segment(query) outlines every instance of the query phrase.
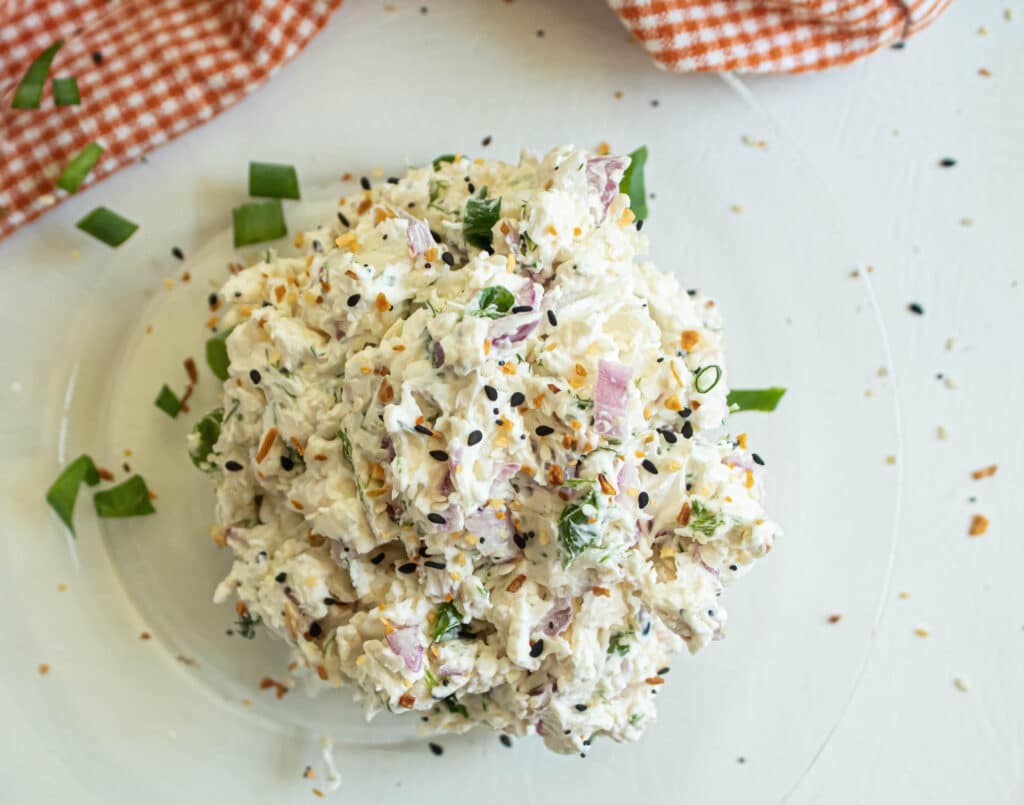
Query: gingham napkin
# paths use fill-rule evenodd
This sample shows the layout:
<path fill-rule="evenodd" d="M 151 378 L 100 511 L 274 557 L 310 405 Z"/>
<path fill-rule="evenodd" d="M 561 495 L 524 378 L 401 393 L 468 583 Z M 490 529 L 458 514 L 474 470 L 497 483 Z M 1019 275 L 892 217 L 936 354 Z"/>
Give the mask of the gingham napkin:
<path fill-rule="evenodd" d="M 0 240 L 68 196 L 53 183 L 65 165 L 86 143 L 97 141 L 105 151 L 81 189 L 96 183 L 161 144 L 206 121 L 246 96 L 301 50 L 322 27 L 342 0 L 31 0 L 0 0 L 0 209 Z M 48 83 L 39 109 L 11 109 L 13 93 L 33 58 L 60 38 L 66 41 L 51 64 L 50 77 L 75 76 L 82 100 L 79 106 L 54 107 Z"/>
<path fill-rule="evenodd" d="M 660 67 L 673 71 L 732 71 L 761 73 L 814 71 L 852 62 L 890 43 L 902 40 L 929 24 L 950 4 L 951 0 L 607 0 L 634 36 L 641 42 Z"/>

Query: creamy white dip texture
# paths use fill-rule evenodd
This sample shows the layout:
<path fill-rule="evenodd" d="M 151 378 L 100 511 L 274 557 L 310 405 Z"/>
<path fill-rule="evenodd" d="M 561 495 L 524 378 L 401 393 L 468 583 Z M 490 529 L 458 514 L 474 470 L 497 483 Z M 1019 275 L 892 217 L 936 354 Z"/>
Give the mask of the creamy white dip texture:
<path fill-rule="evenodd" d="M 337 219 L 297 238 L 304 256 L 267 258 L 231 277 L 220 292 L 230 365 L 219 437 L 207 460 L 217 488 L 216 532 L 235 554 L 233 568 L 215 592 L 218 602 L 236 595 L 249 613 L 294 647 L 295 659 L 328 687 L 350 687 L 370 715 L 385 710 L 426 714 L 430 729 L 461 731 L 481 723 L 516 736 L 535 730 L 557 752 L 580 752 L 595 736 L 634 741 L 655 717 L 654 695 L 674 652 L 698 650 L 725 633 L 720 590 L 770 550 L 779 527 L 763 516 L 761 462 L 725 432 L 727 383 L 718 306 L 640 260 L 647 246 L 618 182 L 630 160 L 561 147 L 540 158 L 525 152 L 518 165 L 455 156 L 343 200 Z"/>

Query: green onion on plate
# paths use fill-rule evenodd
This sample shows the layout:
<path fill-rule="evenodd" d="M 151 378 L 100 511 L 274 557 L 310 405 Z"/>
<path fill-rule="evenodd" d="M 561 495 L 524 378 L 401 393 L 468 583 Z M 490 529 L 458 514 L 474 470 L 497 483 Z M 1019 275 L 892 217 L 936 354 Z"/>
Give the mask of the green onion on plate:
<path fill-rule="evenodd" d="M 112 247 L 117 247 L 122 244 L 138 229 L 138 225 L 126 219 L 104 207 L 97 207 L 76 223 L 76 227 Z"/>
<path fill-rule="evenodd" d="M 247 203 L 235 208 L 233 214 L 234 248 L 277 239 L 286 235 L 287 231 L 280 199 L 270 199 L 265 201 Z"/>
<path fill-rule="evenodd" d="M 727 396 L 727 402 L 730 412 L 745 411 L 755 411 L 770 412 L 775 410 L 786 391 L 784 387 L 771 387 L 763 389 L 735 389 L 730 391 Z"/>
<path fill-rule="evenodd" d="M 183 408 L 183 403 L 175 393 L 170 389 L 168 385 L 164 384 L 160 390 L 155 402 L 156 407 L 163 411 L 172 418 L 176 418 Z"/>
<path fill-rule="evenodd" d="M 97 515 L 106 518 L 119 518 L 153 514 L 155 510 L 151 502 L 149 491 L 143 478 L 136 474 L 120 484 L 96 493 L 93 498 Z"/>
<path fill-rule="evenodd" d="M 83 454 L 68 464 L 48 490 L 46 496 L 46 501 L 54 510 L 73 536 L 76 536 L 73 520 L 74 509 L 80 487 L 83 482 L 91 486 L 97 485 L 100 480 L 98 471 L 92 459 L 87 455 Z"/>
<path fill-rule="evenodd" d="M 300 199 L 299 183 L 295 168 L 291 165 L 256 162 L 249 162 L 249 196 L 258 197 Z"/>

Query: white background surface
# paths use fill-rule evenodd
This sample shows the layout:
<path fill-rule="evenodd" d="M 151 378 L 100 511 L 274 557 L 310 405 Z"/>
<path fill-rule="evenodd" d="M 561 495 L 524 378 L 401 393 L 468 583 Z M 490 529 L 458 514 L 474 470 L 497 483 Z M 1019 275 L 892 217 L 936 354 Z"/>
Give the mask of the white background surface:
<path fill-rule="evenodd" d="M 299 59 L 243 104 L 179 140 L 0 244 L 8 370 L 23 390 L 0 388 L 6 415 L 0 431 L 13 450 L 2 477 L 15 511 L 35 510 L 53 464 L 33 475 L 32 452 L 52 448 L 53 440 L 24 430 L 20 423 L 63 388 L 67 374 L 49 376 L 41 355 L 60 363 L 70 339 L 113 340 L 99 317 L 76 319 L 76 298 L 90 289 L 67 272 L 95 271 L 95 287 L 115 310 L 177 268 L 167 254 L 172 243 L 192 251 L 226 224 L 225 211 L 241 200 L 240 165 L 252 158 L 296 162 L 303 176 L 329 176 L 458 149 L 478 153 L 481 136 L 494 135 L 493 156 L 513 157 L 518 146 L 608 140 L 618 149 L 678 131 L 680 154 L 696 163 L 723 152 L 735 154 L 735 167 L 692 189 L 690 203 L 713 208 L 732 226 L 758 227 L 758 198 L 745 191 L 761 160 L 777 159 L 776 141 L 801 156 L 804 168 L 786 190 L 798 215 L 809 172 L 819 177 L 813 196 L 830 195 L 845 237 L 817 269 L 837 275 L 868 266 L 892 351 L 891 378 L 902 416 L 903 438 L 895 470 L 878 467 L 904 482 L 891 586 L 862 680 L 835 734 L 790 798 L 793 803 L 1024 803 L 1024 595 L 1020 581 L 1024 542 L 1012 519 L 1019 511 L 1024 470 L 1018 410 L 1024 400 L 1021 189 L 1024 184 L 1024 8 L 1018 3 L 963 0 L 902 51 L 885 51 L 864 63 L 822 75 L 744 79 L 739 93 L 714 76 L 670 76 L 655 70 L 602 3 L 492 2 L 431 5 L 425 16 L 410 2 L 387 14 L 380 3 L 349 3 Z M 0 728 L 5 747 L 0 779 L 16 801 L 101 801 L 110 780 L 81 781 L 21 722 L 23 708 Z M 566 764 L 563 784 L 549 794 L 530 787 L 528 770 L 504 764 L 491 791 L 477 791 L 472 801 L 605 802 L 586 786 L 587 762 Z M 124 211 L 144 225 L 129 244 L 142 267 L 123 281 L 118 260 L 74 231 L 73 222 L 100 202 Z M 878 482 L 844 476 L 842 455 L 821 456 L 822 471 L 836 474 L 835 518 L 863 520 Z M 126 791 L 148 758 L 192 752 L 185 741 L 169 742 L 164 723 L 131 736 L 121 759 Z M 64 721 L 102 720 L 103 702 L 39 698 L 37 716 L 58 730 Z M 6 657 L 4 711 L 13 712 L 15 685 L 34 677 L 38 647 L 22 641 Z M 7 533 L 5 590 L 21 601 L 34 568 L 18 565 L 18 543 L 39 535 Z M 447 785 L 480 755 L 452 752 L 436 764 L 415 756 L 414 779 L 443 774 Z M 726 798 L 682 787 L 672 801 L 683 803 L 763 802 L 756 787 L 738 784 Z M 162 693 L 146 689 L 144 668 L 126 664 L 123 680 L 95 679 L 143 702 Z M 378 69 L 391 77 L 376 104 L 349 105 L 345 87 L 374 81 Z M 81 580 L 75 605 L 100 615 L 116 595 Z M 405 787 L 380 792 L 381 801 L 435 801 L 409 780 Z M 281 749 L 249 760 L 291 770 L 305 754 Z M 347 765 L 409 762 L 395 750 L 377 750 Z M 975 511 L 992 519 L 988 535 L 968 540 L 967 524 Z M 621 767 L 622 777 L 660 774 L 657 763 Z M 369 801 L 373 788 L 354 784 L 338 801 Z M 819 621 L 853 603 L 835 599 L 810 613 Z M 209 762 L 239 766 L 236 747 L 222 747 Z M 129 614 L 110 616 L 109 633 L 136 628 Z M 969 471 L 998 462 L 997 476 L 973 482 Z M 729 769 L 730 778 L 757 771 L 757 756 Z M 63 327 L 40 327 L 39 311 L 55 311 Z M 48 657 L 75 638 L 48 634 Z M 741 144 L 743 134 L 767 140 L 764 151 Z M 650 168 L 649 190 L 670 181 Z M 102 551 L 79 540 L 84 562 Z M 304 785 L 288 801 L 313 801 Z M 181 721 L 207 716 L 201 702 Z M 924 317 L 906 311 L 910 301 L 924 306 Z M 47 629 L 60 631 L 62 622 L 47 615 Z M 937 165 L 947 155 L 959 161 L 952 169 Z M 969 683 L 966 693 L 953 688 L 958 675 Z M 78 752 L 103 752 L 85 740 Z M 77 247 L 84 253 L 77 266 L 69 255 Z M 598 762 L 616 765 L 614 750 Z"/>

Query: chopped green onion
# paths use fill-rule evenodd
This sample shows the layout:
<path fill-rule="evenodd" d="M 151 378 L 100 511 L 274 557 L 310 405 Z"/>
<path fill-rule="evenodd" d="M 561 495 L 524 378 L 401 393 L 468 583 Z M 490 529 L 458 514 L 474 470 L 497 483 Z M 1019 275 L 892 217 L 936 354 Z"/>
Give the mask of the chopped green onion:
<path fill-rule="evenodd" d="M 104 518 L 119 518 L 146 515 L 156 513 L 149 496 L 149 491 L 143 478 L 136 474 L 120 484 L 96 493 L 93 498 L 97 515 Z"/>
<path fill-rule="evenodd" d="M 72 536 L 76 536 L 73 521 L 73 513 L 80 486 L 84 482 L 92 486 L 98 485 L 100 478 L 92 458 L 83 454 L 67 465 L 46 493 L 46 501 L 54 510 L 69 530 Z"/>
<path fill-rule="evenodd" d="M 748 389 L 744 390 L 734 389 L 727 394 L 727 403 L 731 412 L 744 411 L 757 411 L 770 412 L 775 410 L 786 391 L 784 387 L 771 387 L 763 389 Z"/>
<path fill-rule="evenodd" d="M 720 381 L 722 374 L 721 368 L 717 364 L 712 364 L 700 369 L 696 374 L 694 380 L 694 386 L 697 392 L 702 394 L 710 392 Z M 708 377 L 709 371 L 714 373 L 713 379 Z"/>
<path fill-rule="evenodd" d="M 72 76 L 68 77 L 54 78 L 52 81 L 52 88 L 54 100 L 57 106 L 75 106 L 80 105 L 80 96 L 76 78 Z"/>
<path fill-rule="evenodd" d="M 455 694 L 451 694 L 448 696 L 441 700 L 446 706 L 450 713 L 460 713 L 464 718 L 469 719 L 470 717 L 468 710 L 464 704 L 463 704 L 457 699 Z"/>
<path fill-rule="evenodd" d="M 94 166 L 104 149 L 95 142 L 90 142 L 79 151 L 66 165 L 56 182 L 57 186 L 71 193 L 75 193 Z"/>
<path fill-rule="evenodd" d="M 240 637 L 250 640 L 254 639 L 255 635 L 255 627 L 260 624 L 261 620 L 259 616 L 252 616 L 248 611 L 244 611 L 236 621 L 236 632 Z"/>
<path fill-rule="evenodd" d="M 629 640 L 634 634 L 633 629 L 613 634 L 610 639 L 607 651 L 607 655 L 616 654 L 620 656 L 624 656 L 629 653 L 630 647 Z"/>
<path fill-rule="evenodd" d="M 598 536 L 596 523 L 591 523 L 590 518 L 584 511 L 584 506 L 592 506 L 595 510 L 599 507 L 596 492 L 592 491 L 578 503 L 567 505 L 560 514 L 558 521 L 558 530 L 559 538 L 562 548 L 562 565 L 564 570 L 578 556 L 594 542 Z"/>
<path fill-rule="evenodd" d="M 299 183 L 295 168 L 291 165 L 259 162 L 249 162 L 249 196 L 277 198 L 300 199 Z"/>
<path fill-rule="evenodd" d="M 98 207 L 77 222 L 76 227 L 82 230 L 112 247 L 117 247 L 123 243 L 138 229 L 138 225 L 125 219 L 112 211 L 104 207 Z"/>
<path fill-rule="evenodd" d="M 189 454 L 192 463 L 203 472 L 210 472 L 215 468 L 210 458 L 214 451 L 214 446 L 219 438 L 224 417 L 224 412 L 222 408 L 216 408 L 195 423 L 191 431 L 195 439 L 190 439 Z"/>
<path fill-rule="evenodd" d="M 215 376 L 222 381 L 227 381 L 229 374 L 229 359 L 226 344 L 226 340 L 231 331 L 226 330 L 208 339 L 205 348 L 205 357 L 208 366 Z"/>
<path fill-rule="evenodd" d="M 691 517 L 687 524 L 694 532 L 702 534 L 707 538 L 713 537 L 719 528 L 725 521 L 725 515 L 707 508 L 703 502 L 697 499 L 693 499 L 691 505 Z"/>
<path fill-rule="evenodd" d="M 648 152 L 646 146 L 642 146 L 630 153 L 630 163 L 626 170 L 620 183 L 620 192 L 627 194 L 630 199 L 630 208 L 638 220 L 646 220 L 648 213 L 646 202 L 646 193 L 644 179 L 644 170 Z"/>
<path fill-rule="evenodd" d="M 440 169 L 440 165 L 445 162 L 450 163 L 455 163 L 455 154 L 443 154 L 434 159 L 432 162 L 433 169 L 436 171 Z"/>
<path fill-rule="evenodd" d="M 287 234 L 287 228 L 285 222 L 281 203 L 279 199 L 272 199 L 265 201 L 248 203 L 235 208 L 233 212 L 234 248 L 277 239 Z"/>
<path fill-rule="evenodd" d="M 17 88 L 12 103 L 12 108 L 21 109 L 33 109 L 39 107 L 46 79 L 54 56 L 64 43 L 62 39 L 55 42 L 39 54 L 28 68 Z"/>
<path fill-rule="evenodd" d="M 467 243 L 478 248 L 491 250 L 493 241 L 492 228 L 500 218 L 501 198 L 489 199 L 485 197 L 485 187 L 480 192 L 480 197 L 472 197 L 467 200 L 463 223 L 463 233 Z"/>
<path fill-rule="evenodd" d="M 494 319 L 508 313 L 515 304 L 515 299 L 512 293 L 502 286 L 487 286 L 480 292 L 476 301 L 477 309 L 473 314 Z"/>
<path fill-rule="evenodd" d="M 437 617 L 434 626 L 434 640 L 439 642 L 458 638 L 462 625 L 462 617 L 455 605 L 449 602 L 438 605 L 436 612 Z"/>
<path fill-rule="evenodd" d="M 155 406 L 167 414 L 172 418 L 176 418 L 183 408 L 183 403 L 173 391 L 164 383 L 155 401 Z"/>

